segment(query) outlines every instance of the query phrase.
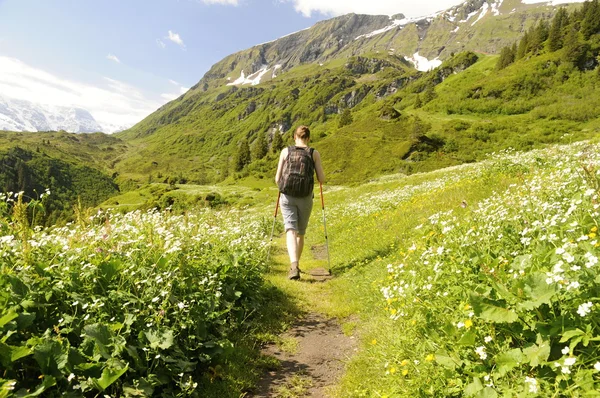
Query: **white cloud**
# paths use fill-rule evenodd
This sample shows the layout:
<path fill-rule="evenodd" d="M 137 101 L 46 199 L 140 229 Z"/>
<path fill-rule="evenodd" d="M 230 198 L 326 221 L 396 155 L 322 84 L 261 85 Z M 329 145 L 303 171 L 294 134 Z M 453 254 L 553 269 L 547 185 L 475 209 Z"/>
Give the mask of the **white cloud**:
<path fill-rule="evenodd" d="M 105 57 L 108 59 L 115 62 L 120 64 L 121 62 L 118 57 L 112 54 L 109 54 Z"/>
<path fill-rule="evenodd" d="M 179 45 L 180 47 L 185 48 L 185 45 L 179 34 L 175 33 L 170 30 L 168 32 L 168 36 L 167 38 L 171 41 Z"/>
<path fill-rule="evenodd" d="M 173 80 L 169 79 L 169 82 L 174 85 L 179 86 L 179 92 L 177 93 L 165 93 L 161 94 L 161 98 L 162 98 L 167 101 L 171 101 L 176 99 L 187 92 L 189 89 L 188 87 L 184 87 L 182 86 L 177 82 Z"/>
<path fill-rule="evenodd" d="M 229 5 L 237 6 L 239 3 L 239 1 L 237 0 L 202 0 L 203 3 L 210 5 L 212 4 Z"/>
<path fill-rule="evenodd" d="M 568 3 L 578 3 L 586 1 L 584 0 L 522 0 L 522 2 L 526 4 L 543 3 L 550 3 L 553 5 L 563 4 Z"/>
<path fill-rule="evenodd" d="M 165 101 L 158 98 L 152 99 L 142 93 L 139 89 L 124 82 L 105 77 L 100 85 L 94 85 L 62 78 L 37 68 L 32 67 L 14 58 L 0 56 L 0 93 L 6 97 L 25 100 L 37 103 L 61 106 L 72 106 L 87 109 L 100 124 L 131 125 L 138 122 L 161 106 Z"/>
<path fill-rule="evenodd" d="M 403 0 L 372 0 L 368 1 L 360 0 L 279 0 L 292 2 L 297 12 L 301 13 L 305 16 L 310 17 L 313 12 L 319 13 L 330 16 L 335 16 L 350 13 L 377 15 L 391 15 L 402 13 L 408 17 L 414 17 L 428 15 L 432 14 L 438 11 L 446 9 L 464 2 L 463 0 L 437 0 L 425 1 Z"/>
<path fill-rule="evenodd" d="M 177 97 L 178 99 L 178 95 L 176 94 L 167 93 L 163 93 L 162 95 L 161 93 L 161 98 L 162 98 L 167 101 L 171 101 L 176 99 Z"/>
<path fill-rule="evenodd" d="M 167 46 L 166 45 L 161 39 L 156 39 L 156 42 L 159 48 L 163 49 Z"/>

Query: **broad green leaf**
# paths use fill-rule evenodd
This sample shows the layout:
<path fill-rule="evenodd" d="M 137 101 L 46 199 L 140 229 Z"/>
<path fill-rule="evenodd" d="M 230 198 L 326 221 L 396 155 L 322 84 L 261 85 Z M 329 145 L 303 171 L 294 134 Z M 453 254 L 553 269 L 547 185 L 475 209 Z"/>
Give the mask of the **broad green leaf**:
<path fill-rule="evenodd" d="M 39 396 L 47 390 L 47 389 L 56 385 L 56 380 L 53 376 L 45 375 L 43 380 L 41 384 L 36 387 L 35 391 L 31 392 L 22 389 L 16 392 L 15 397 L 20 398 L 26 398 L 35 397 Z"/>
<path fill-rule="evenodd" d="M 477 337 L 475 332 L 471 330 L 469 330 L 464 334 L 458 342 L 458 344 L 466 346 L 474 346 L 476 341 L 476 337 Z"/>
<path fill-rule="evenodd" d="M 531 265 L 532 254 L 527 254 L 525 255 L 516 256 L 512 262 L 511 268 L 518 270 L 524 270 L 530 267 Z"/>
<path fill-rule="evenodd" d="M 500 304 L 473 294 L 471 297 L 471 304 L 473 307 L 475 313 L 479 318 L 496 323 L 511 323 L 518 320 L 517 314 L 513 311 L 503 307 Z"/>
<path fill-rule="evenodd" d="M 102 371 L 102 375 L 99 379 L 93 378 L 94 383 L 95 387 L 101 391 L 103 391 L 111 385 L 123 375 L 128 369 L 128 363 L 124 368 L 120 369 L 116 369 L 107 367 Z"/>
<path fill-rule="evenodd" d="M 151 330 L 144 333 L 149 342 L 151 348 L 156 349 L 160 344 L 160 337 L 157 331 Z"/>
<path fill-rule="evenodd" d="M 477 392 L 476 398 L 497 398 L 498 396 L 497 392 L 492 388 L 490 387 L 486 387 L 478 393 Z"/>
<path fill-rule="evenodd" d="M 473 382 L 466 386 L 464 393 L 466 397 L 470 397 L 474 396 L 478 393 L 483 390 L 484 387 L 479 378 L 473 377 Z"/>
<path fill-rule="evenodd" d="M 443 366 L 451 369 L 455 369 L 458 364 L 459 366 L 460 362 L 460 361 L 450 356 L 450 355 L 447 351 L 443 350 L 440 350 L 435 353 L 435 359 L 437 363 Z"/>
<path fill-rule="evenodd" d="M 21 300 L 20 306 L 24 309 L 34 308 L 36 307 L 36 303 L 32 300 L 23 300 L 22 302 Z"/>
<path fill-rule="evenodd" d="M 11 347 L 11 361 L 14 362 L 22 358 L 32 354 L 32 350 L 28 347 L 24 346 L 20 346 L 18 347 Z"/>
<path fill-rule="evenodd" d="M 17 326 L 19 330 L 22 330 L 27 328 L 32 325 L 36 317 L 36 313 L 20 313 L 17 319 Z"/>
<path fill-rule="evenodd" d="M 579 329 L 574 329 L 564 332 L 560 341 L 562 343 L 567 341 L 577 336 L 581 336 L 585 334 L 586 333 Z"/>
<path fill-rule="evenodd" d="M 9 368 L 12 361 L 11 358 L 11 347 L 6 344 L 2 342 L 0 342 L 0 364 L 5 368 Z"/>
<path fill-rule="evenodd" d="M 555 295 L 556 291 L 555 285 L 546 283 L 546 276 L 543 274 L 538 272 L 527 277 L 524 282 L 523 288 L 524 292 L 529 299 L 528 300 L 518 304 L 519 309 L 523 309 L 532 310 L 544 304 L 550 304 L 551 298 Z"/>
<path fill-rule="evenodd" d="M 68 353 L 58 341 L 54 340 L 47 340 L 43 343 L 35 346 L 33 355 L 40 367 L 43 374 L 57 376 L 61 374 L 60 370 L 64 368 L 68 362 Z"/>
<path fill-rule="evenodd" d="M 108 283 L 116 275 L 117 275 L 122 267 L 122 265 L 119 260 L 115 260 L 108 262 L 102 262 L 98 267 L 101 275 Z"/>
<path fill-rule="evenodd" d="M 111 342 L 111 333 L 109 329 L 105 325 L 97 324 L 92 324 L 84 327 L 84 331 L 87 337 L 91 338 L 95 342 L 101 356 L 107 359 L 112 357 L 110 350 L 108 348 Z"/>
<path fill-rule="evenodd" d="M 161 338 L 161 342 L 159 346 L 162 349 L 166 349 L 170 348 L 173 344 L 173 331 L 171 330 L 167 330 L 162 334 Z"/>
<path fill-rule="evenodd" d="M 151 331 L 145 332 L 146 337 L 150 343 L 150 347 L 154 349 L 159 348 L 163 349 L 167 349 L 171 347 L 173 343 L 173 334 L 172 330 L 167 330 L 161 334 L 163 335 L 159 335 L 157 331 Z"/>
<path fill-rule="evenodd" d="M 148 398 L 153 396 L 154 388 L 151 383 L 142 378 L 142 379 L 138 380 L 134 380 L 134 386 L 125 386 L 123 390 L 125 398 L 141 397 Z"/>
<path fill-rule="evenodd" d="M 580 368 L 575 376 L 575 380 L 580 388 L 587 392 L 592 391 L 596 391 L 594 384 L 593 369 L 586 369 Z"/>
<path fill-rule="evenodd" d="M 495 358 L 496 368 L 495 373 L 501 377 L 502 377 L 511 370 L 520 365 L 525 361 L 522 351 L 518 348 L 506 352 L 498 354 Z"/>
<path fill-rule="evenodd" d="M 545 362 L 548 358 L 550 354 L 550 346 L 548 342 L 544 341 L 540 345 L 534 344 L 530 346 L 523 349 L 523 353 L 530 365 L 530 366 L 534 368 Z"/>
<path fill-rule="evenodd" d="M 18 314 L 17 313 L 13 311 L 9 311 L 6 315 L 5 313 L 1 318 L 0 316 L 0 328 L 4 327 L 5 325 L 13 320 L 18 317 Z"/>

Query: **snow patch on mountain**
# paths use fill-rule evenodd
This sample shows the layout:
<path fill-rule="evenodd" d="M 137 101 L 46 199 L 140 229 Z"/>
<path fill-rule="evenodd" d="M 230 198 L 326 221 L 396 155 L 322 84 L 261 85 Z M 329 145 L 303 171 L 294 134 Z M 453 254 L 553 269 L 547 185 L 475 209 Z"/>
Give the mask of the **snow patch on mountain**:
<path fill-rule="evenodd" d="M 360 35 L 355 38 L 355 40 L 358 40 L 362 38 L 370 38 L 377 35 L 381 34 L 398 27 L 398 26 L 402 26 L 407 24 L 411 22 L 415 22 L 415 19 L 408 18 L 404 18 L 402 19 L 397 19 L 393 20 L 391 24 L 385 27 L 371 32 L 366 34 Z"/>
<path fill-rule="evenodd" d="M 492 4 L 492 13 L 494 16 L 498 16 L 501 14 L 500 9 L 501 6 L 504 0 L 500 0 Z"/>
<path fill-rule="evenodd" d="M 281 68 L 283 66 L 280 64 L 276 64 L 273 69 L 272 75 L 271 77 L 273 80 L 276 76 L 277 78 L 277 73 L 276 75 L 277 70 Z"/>
<path fill-rule="evenodd" d="M 459 23 L 464 23 L 466 22 L 474 16 L 478 14 L 480 12 L 480 8 L 479 10 L 476 10 L 468 14 L 466 18 L 464 20 L 460 20 Z"/>
<path fill-rule="evenodd" d="M 472 26 L 473 26 L 480 20 L 485 16 L 488 11 L 489 7 L 489 4 L 487 3 L 483 3 L 483 4 L 480 10 L 481 10 L 481 12 L 478 17 L 471 25 Z"/>
<path fill-rule="evenodd" d="M 261 69 L 254 73 L 246 77 L 243 69 L 239 78 L 234 81 L 227 84 L 227 86 L 240 85 L 249 84 L 254 85 L 258 85 L 263 76 L 271 69 L 266 65 L 262 65 Z"/>
<path fill-rule="evenodd" d="M 49 105 L 38 104 L 23 100 L 18 100 L 0 96 L 0 130 L 15 131 L 55 131 L 62 130 L 70 132 L 79 133 L 97 132 L 104 131 L 102 127 L 87 110 L 80 108 Z"/>
<path fill-rule="evenodd" d="M 405 57 L 405 59 L 413 64 L 417 70 L 425 72 L 429 71 L 436 68 L 442 64 L 442 61 L 437 58 L 429 61 L 426 57 L 420 56 L 417 51 L 412 57 Z"/>

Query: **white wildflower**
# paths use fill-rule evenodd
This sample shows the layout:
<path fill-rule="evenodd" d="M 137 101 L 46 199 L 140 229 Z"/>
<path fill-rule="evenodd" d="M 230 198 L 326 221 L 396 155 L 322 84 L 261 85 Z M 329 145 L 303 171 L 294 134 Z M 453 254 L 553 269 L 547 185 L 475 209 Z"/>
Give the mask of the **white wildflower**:
<path fill-rule="evenodd" d="M 591 312 L 591 309 L 593 305 L 591 302 L 589 302 L 579 305 L 577 312 L 580 316 L 584 317 Z"/>

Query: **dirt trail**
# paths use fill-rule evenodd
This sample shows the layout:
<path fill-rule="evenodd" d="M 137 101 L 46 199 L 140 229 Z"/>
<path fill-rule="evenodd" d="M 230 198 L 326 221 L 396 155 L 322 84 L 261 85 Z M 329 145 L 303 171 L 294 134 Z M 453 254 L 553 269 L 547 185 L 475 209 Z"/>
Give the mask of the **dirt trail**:
<path fill-rule="evenodd" d="M 356 349 L 356 338 L 344 335 L 338 322 L 334 319 L 326 319 L 319 315 L 312 313 L 299 320 L 292 328 L 281 337 L 281 341 L 292 344 L 270 344 L 262 350 L 264 354 L 273 356 L 281 362 L 281 368 L 277 370 L 268 372 L 258 386 L 255 397 L 329 397 L 328 392 L 339 380 L 343 373 L 345 362 L 352 356 Z"/>

